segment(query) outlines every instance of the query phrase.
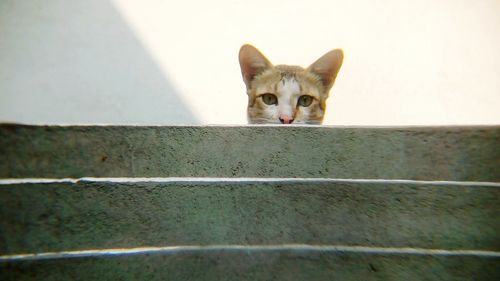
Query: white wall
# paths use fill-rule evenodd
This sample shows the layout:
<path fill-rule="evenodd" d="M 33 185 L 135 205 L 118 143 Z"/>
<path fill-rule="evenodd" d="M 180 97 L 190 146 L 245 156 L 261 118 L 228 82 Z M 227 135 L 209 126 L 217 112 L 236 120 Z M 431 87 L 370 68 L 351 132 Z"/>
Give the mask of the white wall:
<path fill-rule="evenodd" d="M 57 0 L 37 1 L 0 0 L 0 121 L 45 124 L 245 124 L 246 97 L 237 59 L 239 47 L 244 43 L 252 43 L 263 51 L 274 63 L 298 64 L 306 66 L 331 48 L 343 48 L 346 55 L 343 68 L 331 93 L 325 124 L 344 125 L 428 125 L 451 124 L 500 124 L 500 0 L 427 0 L 273 1 L 265 0 L 172 1 L 150 0 Z"/>

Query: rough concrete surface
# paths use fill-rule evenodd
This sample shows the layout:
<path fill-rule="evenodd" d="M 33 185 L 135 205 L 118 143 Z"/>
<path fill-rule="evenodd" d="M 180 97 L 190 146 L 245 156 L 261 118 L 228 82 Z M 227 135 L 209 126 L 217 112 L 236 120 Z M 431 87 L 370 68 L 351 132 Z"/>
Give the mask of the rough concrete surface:
<path fill-rule="evenodd" d="M 151 181 L 119 183 L 100 180 L 51 183 L 1 183 L 0 192 L 0 280 L 336 280 L 499 280 L 500 215 L 500 126 L 385 128 L 276 127 L 268 126 L 227 127 L 36 126 L 0 124 L 0 178 L 163 177 L 211 177 L 396 179 L 466 181 L 461 183 L 394 181 L 290 181 L 282 180 L 257 182 L 246 179 L 236 182 L 179 180 L 166 182 Z M 114 248 L 156 247 L 186 245 L 232 245 L 281 245 L 285 244 L 336 245 L 487 251 L 496 255 L 444 255 L 400 253 L 396 254 L 365 252 L 278 250 L 269 251 L 221 250 L 49 259 L 15 260 L 8 256 L 17 254 Z"/>
<path fill-rule="evenodd" d="M 0 263 L 0 280 L 9 280 L 208 280 L 325 280 L 367 280 L 395 281 L 404 280 L 434 280 L 467 281 L 471 280 L 496 281 L 500 279 L 500 258 L 483 258 L 467 256 L 452 256 L 448 257 L 419 255 L 384 255 L 355 253 L 303 252 L 247 252 L 243 251 L 233 252 L 202 251 L 192 253 L 135 255 L 127 256 L 79 258 L 59 260 L 27 261 L 4 264 Z"/>
<path fill-rule="evenodd" d="M 131 184 L 101 183 L 0 185 L 0 254 L 10 254 L 84 249 L 174 245 L 265 244 L 322 244 L 453 249 L 500 250 L 498 215 L 500 211 L 500 188 L 496 187 L 395 184 L 313 183 L 274 183 L 207 184 L 187 184 L 141 183 Z"/>
<path fill-rule="evenodd" d="M 30 126 L 4 124 L 0 126 L 0 177 L 7 178 L 38 177 L 60 178 L 67 177 L 180 177 L 188 176 L 207 177 L 311 177 L 407 179 L 434 180 L 500 181 L 500 126 L 478 127 L 357 128 L 300 127 L 264 126 L 229 127 L 179 127 L 83 126 L 58 127 Z"/>

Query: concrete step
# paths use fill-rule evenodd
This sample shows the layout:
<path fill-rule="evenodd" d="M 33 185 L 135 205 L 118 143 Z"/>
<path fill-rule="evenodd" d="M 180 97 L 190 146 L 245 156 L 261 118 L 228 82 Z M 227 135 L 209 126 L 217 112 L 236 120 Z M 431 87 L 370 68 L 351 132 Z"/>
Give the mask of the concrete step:
<path fill-rule="evenodd" d="M 499 251 L 500 186 L 409 183 L 369 183 L 321 181 L 277 182 L 210 182 L 132 183 L 87 182 L 0 185 L 0 227 L 2 231 L 0 239 L 0 253 L 7 254 L 109 248 L 186 245 L 222 245 L 226 244 L 249 245 L 292 244 L 349 245 L 391 247 L 408 247 L 455 250 L 470 249 Z"/>
<path fill-rule="evenodd" d="M 47 127 L 2 124 L 0 128 L 0 154 L 4 160 L 0 162 L 0 178 L 131 177 L 299 177 L 438 180 L 479 181 L 500 181 L 500 126 L 468 127 L 361 128 L 297 127 L 265 126 L 231 127 L 174 127 L 90 126 Z"/>

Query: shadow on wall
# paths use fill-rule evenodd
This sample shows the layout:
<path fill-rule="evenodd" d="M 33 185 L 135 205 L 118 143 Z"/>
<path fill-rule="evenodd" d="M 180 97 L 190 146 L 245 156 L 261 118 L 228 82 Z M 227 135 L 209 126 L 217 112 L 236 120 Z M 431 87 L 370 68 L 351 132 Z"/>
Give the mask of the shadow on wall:
<path fill-rule="evenodd" d="M 176 90 L 149 53 L 139 41 L 111 2 L 100 0 L 74 1 L 61 0 L 45 1 L 27 1 L 3 0 L 0 4 L 0 83 L 0 122 L 17 122 L 42 124 L 198 124 L 198 120 L 182 100 Z"/>

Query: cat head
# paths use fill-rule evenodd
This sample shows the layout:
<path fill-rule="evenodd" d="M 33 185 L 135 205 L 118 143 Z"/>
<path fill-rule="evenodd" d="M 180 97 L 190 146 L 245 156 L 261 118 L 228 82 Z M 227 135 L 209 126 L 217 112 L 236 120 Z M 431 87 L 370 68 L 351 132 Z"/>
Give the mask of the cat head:
<path fill-rule="evenodd" d="M 304 68 L 298 66 L 280 65 L 273 65 L 261 52 L 251 45 L 242 45 L 239 54 L 239 59 L 242 75 L 247 89 L 248 101 L 247 114 L 249 124 L 321 124 L 324 116 L 327 98 L 343 61 L 343 52 L 339 49 L 332 50 L 321 57 L 308 67 Z"/>

